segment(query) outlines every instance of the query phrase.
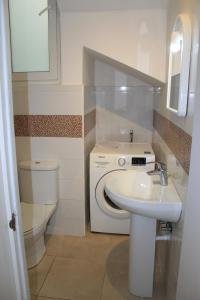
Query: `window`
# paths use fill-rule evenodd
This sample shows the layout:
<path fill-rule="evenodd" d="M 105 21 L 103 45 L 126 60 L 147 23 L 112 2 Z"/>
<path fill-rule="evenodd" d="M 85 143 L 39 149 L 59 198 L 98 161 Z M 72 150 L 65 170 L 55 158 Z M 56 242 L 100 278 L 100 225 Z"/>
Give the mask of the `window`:
<path fill-rule="evenodd" d="M 56 0 L 9 0 L 10 21 L 11 41 L 12 60 L 13 78 L 14 81 L 39 80 L 58 80 L 58 34 L 57 9 Z"/>

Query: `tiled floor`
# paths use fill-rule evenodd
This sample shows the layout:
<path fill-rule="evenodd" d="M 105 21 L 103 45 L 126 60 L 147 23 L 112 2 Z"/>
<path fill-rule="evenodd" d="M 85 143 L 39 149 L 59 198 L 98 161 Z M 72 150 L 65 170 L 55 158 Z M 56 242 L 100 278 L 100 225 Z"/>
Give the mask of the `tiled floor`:
<path fill-rule="evenodd" d="M 32 300 L 58 300 L 62 299 L 77 300 L 137 300 L 142 299 L 128 294 L 128 238 L 123 236 L 88 233 L 86 237 L 82 238 L 78 237 L 46 236 L 47 250 L 46 255 L 38 266 L 29 271 L 30 285 Z M 155 277 L 155 295 L 153 300 L 164 300 L 163 275 L 163 268 L 159 262 L 159 254 L 157 258 Z"/>

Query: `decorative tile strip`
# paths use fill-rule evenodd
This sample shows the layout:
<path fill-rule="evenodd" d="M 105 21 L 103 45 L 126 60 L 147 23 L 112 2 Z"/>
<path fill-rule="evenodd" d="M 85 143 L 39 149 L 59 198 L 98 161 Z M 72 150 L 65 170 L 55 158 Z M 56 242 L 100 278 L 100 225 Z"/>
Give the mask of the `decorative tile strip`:
<path fill-rule="evenodd" d="M 16 136 L 29 136 L 29 119 L 28 115 L 19 115 L 21 116 L 16 116 L 14 117 L 15 133 Z"/>
<path fill-rule="evenodd" d="M 17 115 L 14 117 L 15 129 L 15 135 L 18 136 L 43 137 L 68 137 L 77 138 L 82 137 L 82 116 L 78 115 Z"/>
<path fill-rule="evenodd" d="M 96 110 L 94 110 L 88 113 L 84 116 L 84 136 L 86 136 L 96 125 Z"/>
<path fill-rule="evenodd" d="M 185 171 L 189 174 L 190 163 L 191 149 L 192 141 L 192 137 L 183 130 L 177 126 L 169 120 L 160 114 L 158 112 L 154 111 L 154 127 L 160 135 L 164 140 L 182 166 Z"/>

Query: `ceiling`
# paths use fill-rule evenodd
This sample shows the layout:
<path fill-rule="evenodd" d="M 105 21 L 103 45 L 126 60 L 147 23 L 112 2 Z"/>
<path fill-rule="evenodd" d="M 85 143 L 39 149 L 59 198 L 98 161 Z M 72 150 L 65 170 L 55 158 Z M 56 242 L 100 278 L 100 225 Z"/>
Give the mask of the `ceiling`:
<path fill-rule="evenodd" d="M 141 9 L 163 9 L 167 8 L 169 0 L 56 0 L 58 1 L 58 5 L 61 11 L 97 11 L 118 10 Z"/>

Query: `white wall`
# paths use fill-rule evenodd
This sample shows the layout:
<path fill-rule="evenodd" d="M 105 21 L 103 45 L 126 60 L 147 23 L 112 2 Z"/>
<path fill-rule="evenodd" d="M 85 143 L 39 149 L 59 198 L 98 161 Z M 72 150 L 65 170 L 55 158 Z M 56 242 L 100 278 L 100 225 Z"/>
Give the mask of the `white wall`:
<path fill-rule="evenodd" d="M 194 94 L 195 107 L 194 112 L 194 126 L 192 134 L 193 140 L 191 158 L 191 165 L 188 188 L 187 201 L 185 207 L 185 214 L 183 232 L 181 255 L 180 266 L 178 278 L 178 284 L 176 300 L 186 300 L 190 299 L 197 300 L 200 298 L 200 262 L 199 258 L 200 248 L 199 230 L 200 226 L 200 217 L 199 219 L 200 204 L 198 194 L 199 196 L 199 161 L 200 141 L 199 137 L 200 125 L 200 107 L 199 103 L 200 93 L 200 88 L 199 84 L 200 76 L 200 51 L 198 54 L 198 63 L 196 63 L 197 68 L 198 72 L 197 77 L 197 87 Z M 193 4 L 195 8 L 195 15 L 199 23 L 200 20 L 200 8 L 199 1 L 194 0 L 190 2 L 185 0 L 186 4 Z M 198 35 L 200 40 L 199 33 Z"/>
<path fill-rule="evenodd" d="M 84 138 L 78 138 L 42 137 L 16 137 L 17 155 L 18 161 L 31 159 L 35 160 L 42 159 L 56 159 L 59 164 L 59 174 L 58 178 L 59 196 L 57 210 L 48 227 L 48 233 L 54 234 L 65 235 L 69 234 L 74 235 L 85 235 L 85 199 L 84 194 L 85 188 L 83 179 L 84 177 Z M 61 86 L 45 84 L 33 84 L 29 85 L 25 84 L 14 84 L 14 110 L 16 115 L 30 114 L 37 115 L 82 115 L 83 109 L 83 88 L 80 86 Z"/>
<path fill-rule="evenodd" d="M 59 7 L 61 10 L 74 11 L 102 11 L 117 10 L 138 9 L 150 9 L 167 8 L 168 6 L 168 0 L 133 0 L 101 0 L 102 1 L 96 0 L 84 0 L 84 2 L 81 0 L 57 0 L 58 2 Z"/>
<path fill-rule="evenodd" d="M 165 69 L 166 45 L 165 41 L 166 33 L 166 10 L 158 9 L 153 9 L 149 10 L 141 9 L 142 10 L 91 12 L 67 12 L 61 13 L 61 35 L 62 81 L 63 84 L 72 85 L 82 84 L 83 80 L 83 47 L 87 47 L 101 53 L 150 75 L 165 82 Z"/>
<path fill-rule="evenodd" d="M 93 109 L 95 97 L 88 88 L 84 89 L 83 84 L 93 86 L 94 82 L 94 62 L 84 52 L 84 47 L 91 48 L 121 62 L 136 68 L 159 79 L 164 80 L 165 76 L 165 44 L 166 22 L 166 10 L 154 8 L 155 9 L 142 9 L 126 11 L 81 12 L 61 12 L 61 81 L 59 85 L 42 83 L 38 84 L 17 84 L 14 88 L 14 106 L 15 114 L 51 115 L 62 114 L 83 115 Z M 73 138 L 32 138 L 16 137 L 18 160 L 31 159 L 58 159 L 61 167 L 59 173 L 59 201 L 57 213 L 47 230 L 51 233 L 84 235 L 85 230 L 85 197 L 84 174 L 88 174 L 85 167 L 88 163 L 89 152 L 95 142 L 95 128 L 84 138 Z M 134 127 L 128 123 L 125 127 Z M 144 129 L 149 134 L 149 130 Z"/>
<path fill-rule="evenodd" d="M 153 137 L 153 148 L 155 152 L 157 160 L 163 162 L 167 164 L 168 174 L 170 176 L 183 203 L 183 211 L 184 213 L 185 201 L 186 203 L 187 194 L 188 180 L 188 176 L 179 163 L 174 154 L 169 148 L 165 142 L 155 130 Z M 184 214 L 183 213 L 181 219 L 178 223 L 173 223 L 173 232 L 167 250 L 167 262 L 166 260 L 167 269 L 165 273 L 166 291 L 167 296 L 166 299 L 169 300 L 176 300 L 176 292 L 178 276 L 180 256 L 182 241 L 182 234 L 184 218 Z"/>
<path fill-rule="evenodd" d="M 84 101 L 83 96 L 83 86 L 66 86 L 53 84 L 43 83 L 36 84 L 20 83 L 16 83 L 13 85 L 14 107 L 14 111 L 15 115 L 24 115 L 28 114 L 39 115 L 81 115 L 83 112 Z"/>
<path fill-rule="evenodd" d="M 96 61 L 95 66 L 95 92 L 97 107 L 97 123 L 96 132 L 97 142 L 99 143 L 112 140 L 116 141 L 129 142 L 129 133 L 132 128 L 134 131 L 134 142 L 152 142 L 153 114 L 154 93 L 151 86 L 109 65 L 99 61 Z M 121 87 L 127 87 L 127 91 L 120 91 Z"/>
<path fill-rule="evenodd" d="M 174 155 L 156 131 L 153 137 L 153 141 L 157 156 L 158 159 L 167 163 L 169 171 L 173 178 L 176 188 L 183 203 L 183 213 L 180 222 L 174 225 L 172 236 L 169 249 L 169 254 L 168 271 L 166 275 L 167 285 L 167 299 L 172 300 L 176 300 L 177 286 L 177 282 L 179 274 L 179 266 L 182 243 L 183 228 L 186 205 L 186 201 L 191 201 L 187 199 L 188 179 L 188 175 L 183 170 Z M 193 41 L 193 47 L 190 80 L 190 90 L 188 106 L 188 115 L 184 118 L 180 118 L 173 113 L 166 109 L 166 88 L 161 96 L 157 96 L 155 102 L 155 109 L 161 114 L 189 134 L 192 135 L 193 127 L 193 120 L 195 108 L 195 97 L 194 97 L 196 78 L 198 53 L 196 45 L 196 41 L 194 36 Z M 167 49 L 169 49 L 171 31 L 177 15 L 184 12 L 191 14 L 191 8 L 190 6 L 192 1 L 188 0 L 170 0 L 170 4 L 168 16 L 168 38 Z M 194 27 L 194 20 L 191 16 L 191 18 Z M 194 298 L 187 297 L 184 299 L 192 299 Z"/>
<path fill-rule="evenodd" d="M 198 84 L 198 89 L 196 95 L 196 99 L 197 103 L 195 106 L 194 124 L 193 139 L 192 155 L 191 162 L 191 169 L 189 181 L 188 195 L 188 199 L 186 205 L 185 219 L 184 223 L 182 249 L 178 282 L 177 300 L 189 300 L 187 299 L 198 300 L 200 297 L 200 261 L 199 257 L 200 249 L 200 236 L 199 231 L 200 225 L 199 210 L 200 212 L 199 189 L 199 173 L 200 165 L 199 161 L 200 145 L 199 133 L 200 129 L 200 104 L 199 100 L 200 96 L 200 87 Z M 200 62 L 198 65 L 198 83 L 200 79 Z M 199 14 L 200 16 L 200 10 L 198 10 Z M 200 55 L 199 57 L 199 63 L 200 61 Z"/>

